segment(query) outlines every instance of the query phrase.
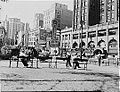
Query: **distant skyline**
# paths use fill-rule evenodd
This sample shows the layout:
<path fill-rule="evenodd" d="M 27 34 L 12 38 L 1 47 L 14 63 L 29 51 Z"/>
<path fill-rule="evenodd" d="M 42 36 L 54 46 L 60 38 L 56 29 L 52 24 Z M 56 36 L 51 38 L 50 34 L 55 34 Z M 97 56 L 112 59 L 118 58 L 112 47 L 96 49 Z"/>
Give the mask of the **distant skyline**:
<path fill-rule="evenodd" d="M 71 10 L 73 10 L 73 0 L 10 0 L 6 3 L 2 3 L 1 18 L 3 21 L 5 18 L 7 14 L 8 19 L 9 18 L 20 18 L 22 22 L 26 22 L 30 23 L 30 27 L 32 28 L 33 26 L 33 22 L 35 13 L 44 13 L 42 12 L 50 8 L 52 4 L 56 2 L 57 3 L 65 4 L 68 5 L 68 9 Z"/>

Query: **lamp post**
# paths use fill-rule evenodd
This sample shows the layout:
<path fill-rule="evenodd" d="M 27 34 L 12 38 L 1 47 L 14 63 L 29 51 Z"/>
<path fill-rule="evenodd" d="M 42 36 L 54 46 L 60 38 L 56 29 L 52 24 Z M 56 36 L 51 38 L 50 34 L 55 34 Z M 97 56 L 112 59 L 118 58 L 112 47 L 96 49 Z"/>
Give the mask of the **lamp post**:
<path fill-rule="evenodd" d="M 119 40 L 120 42 L 119 37 L 119 21 L 118 23 L 118 58 L 120 58 L 120 51 L 119 46 L 120 48 Z"/>

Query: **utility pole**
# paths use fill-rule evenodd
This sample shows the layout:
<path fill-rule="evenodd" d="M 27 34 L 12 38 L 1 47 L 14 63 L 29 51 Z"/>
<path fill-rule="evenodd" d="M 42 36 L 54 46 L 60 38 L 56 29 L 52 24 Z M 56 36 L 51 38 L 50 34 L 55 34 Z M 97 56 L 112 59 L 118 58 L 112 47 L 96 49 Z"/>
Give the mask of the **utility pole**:
<path fill-rule="evenodd" d="M 83 21 L 82 21 L 82 3 L 83 3 L 83 0 L 80 0 L 81 2 L 80 2 L 80 29 L 81 29 L 81 35 L 80 34 L 81 44 L 79 43 L 80 44 L 80 51 L 81 51 L 81 54 L 80 57 L 82 59 L 82 52 L 83 52 L 83 48 L 82 48 L 82 33 L 83 33 Z M 80 31 L 80 30 L 79 30 Z M 80 32 L 79 33 L 80 33 Z"/>

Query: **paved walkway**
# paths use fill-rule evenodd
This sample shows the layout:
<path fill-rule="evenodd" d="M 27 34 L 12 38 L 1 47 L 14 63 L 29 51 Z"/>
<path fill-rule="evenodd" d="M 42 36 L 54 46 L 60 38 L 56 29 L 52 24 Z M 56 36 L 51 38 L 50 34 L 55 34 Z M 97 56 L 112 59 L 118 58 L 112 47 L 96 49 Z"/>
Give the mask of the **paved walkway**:
<path fill-rule="evenodd" d="M 19 91 L 24 90 L 31 91 L 31 90 L 35 91 L 39 90 L 44 91 L 49 91 L 54 90 L 52 91 L 64 90 L 69 91 L 67 90 L 74 91 L 90 91 L 99 90 L 107 92 L 118 92 L 118 88 L 119 72 L 119 68 L 115 66 L 101 66 L 90 64 L 88 64 L 88 68 L 87 70 L 75 69 L 77 70 L 71 69 L 67 69 L 65 68 L 65 64 L 58 64 L 58 69 L 52 68 L 48 68 L 48 64 L 39 64 L 40 69 L 32 68 L 23 68 L 23 64 L 19 64 L 20 68 L 15 68 L 16 64 L 17 63 L 13 63 L 12 66 L 14 67 L 10 68 L 8 67 L 9 63 L 8 61 L 0 61 L 0 72 L 1 76 L 2 90 L 6 91 L 7 90 L 15 90 Z"/>

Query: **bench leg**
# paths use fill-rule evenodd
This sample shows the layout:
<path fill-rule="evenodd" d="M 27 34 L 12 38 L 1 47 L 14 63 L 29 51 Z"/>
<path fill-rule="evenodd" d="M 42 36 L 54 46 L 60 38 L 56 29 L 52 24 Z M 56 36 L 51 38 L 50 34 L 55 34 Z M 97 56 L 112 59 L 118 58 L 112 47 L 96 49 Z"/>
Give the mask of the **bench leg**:
<path fill-rule="evenodd" d="M 87 64 L 86 62 L 85 66 L 86 64 L 86 67 L 85 67 L 87 71 Z"/>
<path fill-rule="evenodd" d="M 38 69 L 38 60 L 37 58 L 36 66 Z"/>
<path fill-rule="evenodd" d="M 52 59 L 49 63 L 49 68 L 52 68 Z"/>
<path fill-rule="evenodd" d="M 84 70 L 88 69 L 87 68 L 87 65 L 85 63 L 84 65 Z"/>
<path fill-rule="evenodd" d="M 31 66 L 33 69 L 33 60 L 32 58 Z"/>
<path fill-rule="evenodd" d="M 17 67 L 18 69 L 19 60 L 17 60 Z"/>
<path fill-rule="evenodd" d="M 55 68 L 57 68 L 57 59 L 55 62 Z"/>
<path fill-rule="evenodd" d="M 10 62 L 9 67 L 11 67 L 11 62 L 12 62 L 10 58 Z"/>
<path fill-rule="evenodd" d="M 108 60 L 108 62 L 108 67 L 110 64 Z"/>

